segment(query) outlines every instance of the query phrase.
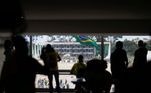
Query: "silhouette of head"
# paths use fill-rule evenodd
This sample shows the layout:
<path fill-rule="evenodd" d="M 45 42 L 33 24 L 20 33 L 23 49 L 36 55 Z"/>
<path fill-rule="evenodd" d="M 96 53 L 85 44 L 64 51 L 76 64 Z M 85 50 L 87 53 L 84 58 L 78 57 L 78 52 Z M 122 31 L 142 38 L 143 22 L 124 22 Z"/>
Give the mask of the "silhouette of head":
<path fill-rule="evenodd" d="M 80 55 L 78 57 L 79 62 L 83 62 L 83 57 L 84 56 Z"/>
<path fill-rule="evenodd" d="M 138 41 L 138 46 L 141 47 L 145 45 L 143 41 L 141 40 Z"/>
<path fill-rule="evenodd" d="M 107 62 L 104 60 L 96 59 L 92 59 L 91 62 L 91 64 L 89 64 L 92 68 L 93 66 L 93 70 L 94 69 L 97 71 L 104 71 L 107 67 Z"/>
<path fill-rule="evenodd" d="M 117 42 L 116 43 L 116 48 L 123 48 L 123 42 L 119 41 Z"/>
<path fill-rule="evenodd" d="M 91 71 L 96 71 L 97 72 L 101 70 L 101 72 L 103 68 L 101 66 L 101 60 L 99 59 L 94 59 L 96 58 L 92 59 L 91 60 L 87 62 L 87 69 Z"/>
<path fill-rule="evenodd" d="M 54 48 L 49 44 L 47 44 L 45 49 L 47 50 L 45 51 L 50 51 L 54 52 Z"/>
<path fill-rule="evenodd" d="M 49 43 L 48 45 L 47 43 L 46 48 L 52 48 L 52 47 Z"/>
<path fill-rule="evenodd" d="M 15 50 L 16 52 L 22 54 L 26 54 L 24 55 L 28 54 L 28 48 L 27 43 L 24 37 L 19 35 L 15 36 L 14 36 L 12 40 L 13 40 L 13 43 L 15 47 Z"/>
<path fill-rule="evenodd" d="M 4 48 L 7 49 L 11 49 L 13 46 L 11 40 L 5 40 L 4 44 Z"/>

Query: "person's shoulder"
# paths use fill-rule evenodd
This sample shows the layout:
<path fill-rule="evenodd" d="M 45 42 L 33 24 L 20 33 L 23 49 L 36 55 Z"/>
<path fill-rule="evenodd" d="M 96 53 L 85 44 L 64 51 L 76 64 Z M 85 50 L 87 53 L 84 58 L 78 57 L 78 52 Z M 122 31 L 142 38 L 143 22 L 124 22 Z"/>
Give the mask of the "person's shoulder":
<path fill-rule="evenodd" d="M 80 63 L 76 63 L 73 65 L 78 65 Z"/>
<path fill-rule="evenodd" d="M 148 50 L 145 46 L 144 49 L 145 51 L 149 51 Z"/>
<path fill-rule="evenodd" d="M 88 66 L 84 63 L 82 63 L 83 66 Z"/>
<path fill-rule="evenodd" d="M 126 52 L 126 50 L 124 49 L 122 49 L 125 54 Z"/>
<path fill-rule="evenodd" d="M 58 53 L 54 51 L 55 52 L 48 52 L 49 55 L 58 55 Z"/>
<path fill-rule="evenodd" d="M 78 63 L 76 63 L 72 66 L 75 67 L 76 67 L 80 64 Z"/>

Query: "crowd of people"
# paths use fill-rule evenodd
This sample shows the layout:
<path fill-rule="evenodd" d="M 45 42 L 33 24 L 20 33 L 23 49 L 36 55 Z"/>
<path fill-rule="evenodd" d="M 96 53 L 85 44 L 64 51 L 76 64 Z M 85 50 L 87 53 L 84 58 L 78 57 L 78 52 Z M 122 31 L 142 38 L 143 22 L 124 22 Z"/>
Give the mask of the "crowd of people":
<path fill-rule="evenodd" d="M 111 66 L 111 73 L 106 70 L 107 65 L 106 61 L 97 59 L 93 59 L 87 62 L 85 66 L 84 64 L 82 55 L 79 56 L 79 58 L 81 57 L 82 59 L 82 61 L 79 61 L 76 63 L 75 64 L 71 70 L 71 74 L 73 74 L 77 76 L 79 78 L 85 78 L 86 80 L 86 85 L 84 85 L 88 91 L 85 93 L 90 93 L 90 91 L 93 93 L 110 93 L 111 87 L 114 83 L 115 86 L 114 91 L 114 93 L 144 93 L 148 91 L 150 91 L 149 84 L 151 84 L 151 82 L 149 74 L 151 70 L 150 69 L 151 67 L 150 62 L 147 62 L 147 52 L 146 43 L 145 43 L 141 40 L 139 40 L 138 43 L 138 48 L 135 52 L 134 55 L 134 59 L 133 66 L 128 68 L 128 59 L 126 51 L 123 48 L 123 42 L 120 41 L 116 42 L 116 48 L 111 54 L 110 60 Z M 76 93 L 79 93 L 80 89 L 79 91 Z"/>
<path fill-rule="evenodd" d="M 83 55 L 79 55 L 78 58 L 78 62 L 74 64 L 71 70 L 71 74 L 75 74 L 77 78 L 83 78 L 87 81 L 81 84 L 86 88 L 81 93 L 84 93 L 84 92 L 89 93 L 110 93 L 111 85 L 114 84 L 115 86 L 115 93 L 145 93 L 145 91 L 150 91 L 149 88 L 150 87 L 146 84 L 150 84 L 150 76 L 149 76 L 151 64 L 150 62 L 147 62 L 147 52 L 146 45 L 141 39 L 138 43 L 139 48 L 135 51 L 133 67 L 129 68 L 128 67 L 128 60 L 126 51 L 123 48 L 123 42 L 119 41 L 116 44 L 116 48 L 111 54 L 110 60 L 111 62 L 111 73 L 106 70 L 107 66 L 107 62 L 105 60 L 101 59 L 92 59 L 87 62 L 84 61 L 84 59 Z M 28 45 L 24 37 L 20 36 L 21 35 L 16 35 L 10 40 L 6 40 L 4 44 L 4 48 L 5 50 L 4 54 L 5 56 L 5 60 L 0 79 L 0 93 L 21 93 L 19 92 L 26 93 L 35 93 L 35 78 L 36 74 L 40 73 L 41 74 L 47 75 L 49 80 L 49 87 L 50 93 L 53 93 L 53 76 L 55 77 L 56 87 L 57 92 L 60 93 L 59 76 L 58 66 L 57 61 L 58 63 L 61 59 L 61 58 L 54 48 L 49 44 L 42 48 L 40 57 L 43 61 L 44 62 L 44 66 L 40 65 L 37 60 L 36 60 L 29 55 L 28 50 Z M 82 85 L 77 84 L 75 89 L 78 90 L 77 93 L 80 93 L 79 88 Z"/>

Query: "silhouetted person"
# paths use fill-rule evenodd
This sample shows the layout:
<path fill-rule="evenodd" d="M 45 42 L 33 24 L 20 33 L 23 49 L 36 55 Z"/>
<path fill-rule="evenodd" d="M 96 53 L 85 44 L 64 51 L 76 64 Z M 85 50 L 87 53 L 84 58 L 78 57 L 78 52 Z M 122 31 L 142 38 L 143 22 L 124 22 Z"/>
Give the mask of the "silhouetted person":
<path fill-rule="evenodd" d="M 148 61 L 145 67 L 145 73 L 144 71 L 145 75 L 144 78 L 145 84 L 144 85 L 144 89 L 146 93 L 149 92 L 147 93 L 151 93 L 151 87 L 150 89 L 151 79 L 151 74 L 150 76 L 151 70 L 151 60 L 149 61 Z M 142 86 L 143 86 L 143 85 L 142 84 Z"/>
<path fill-rule="evenodd" d="M 13 49 L 13 44 L 11 40 L 5 40 L 4 45 L 4 49 L 5 49 L 4 53 L 5 57 L 5 61 L 9 61 L 12 55 Z"/>
<path fill-rule="evenodd" d="M 129 67 L 127 71 L 124 75 L 123 73 L 123 79 L 120 85 L 120 93 L 151 93 L 150 85 L 151 83 L 151 74 L 150 76 L 151 70 L 151 63 L 150 60 L 140 72 L 140 70 L 136 70 L 136 69 L 132 67 L 130 69 Z"/>
<path fill-rule="evenodd" d="M 53 91 L 53 75 L 54 75 L 56 83 L 56 88 L 58 92 L 60 92 L 59 79 L 58 65 L 57 62 L 61 60 L 60 56 L 59 55 L 55 50 L 50 44 L 47 44 L 45 48 L 42 49 L 41 59 L 43 59 L 45 66 L 45 67 L 47 70 L 47 72 L 49 80 L 49 83 L 50 93 L 54 92 Z"/>
<path fill-rule="evenodd" d="M 86 64 L 84 63 L 84 59 L 83 55 L 79 55 L 78 58 L 78 59 L 77 63 L 74 64 L 71 70 L 71 74 L 74 74 L 76 77 L 78 81 L 77 81 L 75 88 L 77 90 L 76 93 L 81 93 L 82 92 L 81 87 L 82 87 L 82 83 L 79 83 L 82 81 L 79 81 L 81 79 L 85 77 Z"/>
<path fill-rule="evenodd" d="M 113 78 L 113 82 L 115 85 L 115 92 L 120 93 L 118 92 L 119 90 L 120 85 L 119 85 L 122 78 L 122 75 L 126 72 L 128 64 L 128 60 L 126 51 L 123 49 L 123 43 L 120 41 L 119 40 L 116 44 L 116 48 L 111 55 L 111 70 Z"/>
<path fill-rule="evenodd" d="M 135 69 L 136 70 L 141 70 L 139 71 L 143 70 L 143 68 L 147 62 L 147 51 L 148 51 L 146 47 L 145 48 L 146 44 L 147 43 L 145 43 L 141 40 L 139 41 L 138 42 L 138 47 L 139 47 L 135 52 L 134 57 L 134 61 L 133 66 Z"/>
<path fill-rule="evenodd" d="M 45 59 L 46 57 L 45 58 L 46 54 L 45 56 L 46 47 L 44 45 L 41 50 L 41 54 L 40 57 L 43 61 L 47 59 Z"/>
<path fill-rule="evenodd" d="M 77 75 L 75 76 L 78 78 L 83 78 L 85 73 L 86 65 L 84 62 L 84 59 L 82 55 L 79 55 L 78 58 L 78 62 L 74 64 L 71 70 L 71 74 Z"/>
<path fill-rule="evenodd" d="M 146 92 L 150 93 L 147 91 L 151 91 L 150 90 L 148 86 L 148 84 L 151 84 L 149 83 L 150 81 L 149 77 L 150 78 L 149 72 L 150 74 L 149 67 L 148 69 L 149 64 L 147 64 L 147 49 L 145 47 L 146 44 L 141 40 L 137 42 L 139 43 L 138 44 L 139 48 L 135 51 L 135 53 L 133 66 L 130 71 L 129 69 L 126 77 L 128 77 L 127 86 L 131 86 L 127 89 L 128 91 L 126 92 L 133 93 L 148 93 Z"/>
<path fill-rule="evenodd" d="M 112 77 L 110 73 L 106 70 L 107 66 L 107 65 L 106 61 L 97 59 L 93 59 L 87 62 L 86 76 L 84 77 L 86 78 L 86 82 L 88 89 L 89 90 L 93 92 L 91 93 L 110 93 L 111 86 L 112 82 Z"/>
<path fill-rule="evenodd" d="M 133 86 L 134 84 L 133 88 L 135 89 L 132 89 L 136 92 L 134 93 L 151 93 L 150 85 L 151 83 L 151 75 L 150 77 L 151 69 L 151 63 L 149 62 L 147 62 L 147 63 L 143 65 L 144 66 L 136 69 L 137 68 L 133 68 L 134 75 L 133 75 L 134 77 L 133 82 L 134 83 Z"/>
<path fill-rule="evenodd" d="M 28 56 L 28 48 L 26 40 L 21 36 L 14 36 L 12 40 L 15 47 L 15 51 L 13 53 L 10 63 L 9 68 L 9 72 L 7 80 L 8 83 L 6 83 L 7 85 L 6 90 L 8 90 L 4 92 L 8 93 L 35 93 L 35 77 L 37 73 L 43 71 L 43 67 L 37 62 L 38 61 L 32 58 L 33 57 Z"/>
<path fill-rule="evenodd" d="M 12 55 L 13 49 L 13 45 L 11 41 L 12 40 L 5 40 L 4 45 L 5 52 L 4 50 L 5 60 L 3 66 L 1 75 L 0 80 L 0 93 L 5 92 L 3 91 L 8 91 L 6 90 L 5 90 L 7 86 L 7 84 L 8 84 L 10 83 L 6 81 L 9 81 L 7 80 L 9 72 L 9 68 Z"/>

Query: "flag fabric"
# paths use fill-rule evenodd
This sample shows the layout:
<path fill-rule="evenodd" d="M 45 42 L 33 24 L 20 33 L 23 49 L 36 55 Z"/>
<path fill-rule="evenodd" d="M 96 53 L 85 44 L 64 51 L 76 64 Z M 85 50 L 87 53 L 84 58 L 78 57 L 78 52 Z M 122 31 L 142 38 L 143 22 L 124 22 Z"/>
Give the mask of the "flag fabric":
<path fill-rule="evenodd" d="M 80 44 L 93 46 L 94 47 L 96 48 L 96 52 L 97 54 L 99 49 L 100 49 L 98 44 L 96 43 L 97 42 L 92 39 L 86 36 L 82 35 L 76 35 L 73 37 L 75 37 L 77 42 L 80 42 Z"/>

